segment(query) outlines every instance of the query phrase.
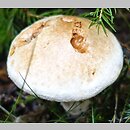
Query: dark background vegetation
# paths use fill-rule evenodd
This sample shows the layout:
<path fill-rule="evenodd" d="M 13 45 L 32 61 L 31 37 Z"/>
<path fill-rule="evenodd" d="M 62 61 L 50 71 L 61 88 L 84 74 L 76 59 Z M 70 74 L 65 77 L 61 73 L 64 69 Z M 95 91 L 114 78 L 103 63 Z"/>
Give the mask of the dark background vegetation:
<path fill-rule="evenodd" d="M 80 122 L 84 123 L 89 122 L 89 123 L 94 122 L 98 123 L 99 122 L 107 123 L 111 122 L 116 123 L 130 123 L 130 64 L 129 66 L 130 58 L 130 14 L 129 9 L 53 9 L 24 9 L 0 9 L 0 121 L 3 122 L 72 122 L 77 123 L 75 122 Z M 79 116 L 75 118 L 69 117 L 60 105 L 60 104 L 56 102 L 52 102 L 40 99 L 34 96 L 28 94 L 19 90 L 7 76 L 6 65 L 6 61 L 9 49 L 11 42 L 18 33 L 27 26 L 31 24 L 37 20 L 42 18 L 46 16 L 57 15 L 59 14 L 70 15 L 74 15 L 88 18 L 92 20 L 92 24 L 90 25 L 96 24 L 98 30 L 98 26 L 102 26 L 105 34 L 105 27 L 109 28 L 116 36 L 120 42 L 122 46 L 124 53 L 124 66 L 121 73 L 119 78 L 114 84 L 110 86 L 101 93 L 95 97 L 91 99 L 92 103 L 87 111 Z M 102 16 L 101 11 L 103 11 Z"/>

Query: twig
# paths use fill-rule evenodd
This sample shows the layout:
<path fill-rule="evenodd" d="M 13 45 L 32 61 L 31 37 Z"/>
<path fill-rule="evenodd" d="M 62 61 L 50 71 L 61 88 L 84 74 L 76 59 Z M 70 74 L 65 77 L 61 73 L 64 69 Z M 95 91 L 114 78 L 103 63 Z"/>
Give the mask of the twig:
<path fill-rule="evenodd" d="M 6 113 L 8 116 L 10 113 L 10 116 L 13 121 L 17 118 L 12 114 L 11 115 L 10 112 L 6 110 L 3 106 L 0 105 L 0 109 Z"/>
<path fill-rule="evenodd" d="M 127 120 L 124 122 L 126 123 L 130 120 L 130 116 L 128 116 Z"/>
<path fill-rule="evenodd" d="M 116 121 L 116 116 L 118 104 L 118 93 L 116 91 L 115 96 L 115 104 L 114 113 L 112 121 L 114 124 Z"/>
<path fill-rule="evenodd" d="M 102 15 L 104 8 L 101 8 L 99 18 L 100 21 L 102 17 Z"/>
<path fill-rule="evenodd" d="M 94 116 L 93 105 L 92 108 L 92 123 L 95 123 Z"/>

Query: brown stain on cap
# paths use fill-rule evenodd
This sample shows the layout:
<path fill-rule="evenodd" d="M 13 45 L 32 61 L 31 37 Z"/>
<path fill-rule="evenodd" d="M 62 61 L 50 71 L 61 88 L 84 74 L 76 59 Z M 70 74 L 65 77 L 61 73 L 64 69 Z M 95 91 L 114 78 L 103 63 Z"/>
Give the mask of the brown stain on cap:
<path fill-rule="evenodd" d="M 83 25 L 82 21 L 81 21 L 77 19 L 76 18 L 73 22 L 72 34 L 72 38 L 71 38 L 70 42 L 74 49 L 78 51 L 80 53 L 86 53 L 87 51 L 88 46 L 85 41 L 86 41 L 85 36 L 86 38 L 86 31 L 85 33 L 82 23 Z"/>
<path fill-rule="evenodd" d="M 71 38 L 70 42 L 74 49 L 76 49 L 78 52 L 83 53 L 87 52 L 87 46 L 84 40 L 84 37 L 80 35 L 77 34 L 75 35 Z"/>

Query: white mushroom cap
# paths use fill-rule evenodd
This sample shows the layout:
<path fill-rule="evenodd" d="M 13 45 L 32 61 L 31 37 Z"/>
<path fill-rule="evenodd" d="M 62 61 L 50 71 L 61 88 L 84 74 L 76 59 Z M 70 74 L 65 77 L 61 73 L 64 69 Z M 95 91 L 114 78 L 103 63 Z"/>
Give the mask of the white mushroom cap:
<path fill-rule="evenodd" d="M 58 101 L 62 102 L 75 101 L 79 101 L 85 99 L 91 98 L 99 93 L 114 82 L 120 74 L 123 64 L 123 53 L 120 45 L 118 41 L 114 35 L 107 29 L 107 37 L 101 27 L 100 29 L 99 35 L 96 26 L 92 26 L 89 30 L 89 27 L 91 21 L 87 19 L 74 16 L 67 16 L 59 15 L 42 19 L 36 22 L 22 31 L 12 42 L 7 62 L 7 68 L 9 76 L 16 85 L 20 88 L 22 87 L 24 81 L 21 75 L 25 77 L 32 53 L 34 50 L 26 82 L 23 89 L 28 93 L 33 94 L 32 90 L 40 97 L 44 99 Z M 30 85 L 31 89 L 27 86 Z M 36 48 L 33 50 L 34 46 Z"/>

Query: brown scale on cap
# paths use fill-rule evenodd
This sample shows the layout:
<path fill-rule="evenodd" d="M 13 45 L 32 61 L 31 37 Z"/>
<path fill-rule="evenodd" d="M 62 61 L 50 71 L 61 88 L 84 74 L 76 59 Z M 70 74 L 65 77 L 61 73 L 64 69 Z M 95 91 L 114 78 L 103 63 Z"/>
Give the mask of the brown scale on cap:
<path fill-rule="evenodd" d="M 10 55 L 11 57 L 14 53 L 16 48 L 19 47 L 20 47 L 27 44 L 31 42 L 31 40 L 35 39 L 41 32 L 45 24 L 43 22 L 41 23 L 40 23 L 36 24 L 38 23 L 34 24 L 30 29 L 27 30 L 31 33 L 31 37 L 30 37 L 27 39 L 23 38 L 19 38 L 19 40 L 18 40 L 16 45 L 13 45 L 10 51 Z M 25 33 L 27 32 L 23 32 L 23 33 L 20 37 L 24 36 L 25 35 L 29 35 Z"/>
<path fill-rule="evenodd" d="M 82 26 L 81 22 L 75 22 L 75 26 L 79 28 L 83 27 Z"/>
<path fill-rule="evenodd" d="M 9 56 L 10 55 L 11 57 L 14 53 L 16 48 L 17 47 L 13 46 L 12 47 L 10 50 Z"/>
<path fill-rule="evenodd" d="M 37 26 L 35 30 L 34 28 L 34 32 L 32 34 L 31 39 L 36 38 L 41 32 L 44 26 L 44 23 L 40 23 L 42 24 L 39 24 L 38 28 Z"/>

